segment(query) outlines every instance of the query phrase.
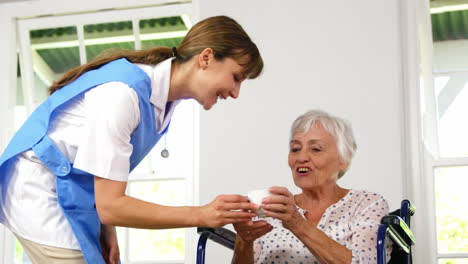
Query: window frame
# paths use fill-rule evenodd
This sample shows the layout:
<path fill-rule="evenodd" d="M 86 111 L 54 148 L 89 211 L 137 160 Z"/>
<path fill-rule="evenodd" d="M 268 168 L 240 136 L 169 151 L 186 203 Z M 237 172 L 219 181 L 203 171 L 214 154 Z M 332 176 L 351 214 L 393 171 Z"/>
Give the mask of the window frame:
<path fill-rule="evenodd" d="M 77 26 L 78 34 L 80 37 L 79 43 L 80 51 L 84 50 L 83 31 L 83 26 L 87 24 L 108 23 L 123 20 L 118 18 L 125 18 L 124 20 L 132 20 L 133 24 L 133 29 L 139 30 L 137 21 L 139 20 L 182 15 L 189 19 L 185 21 L 189 29 L 191 27 L 190 20 L 193 24 L 195 20 L 193 4 L 190 0 L 183 2 L 174 2 L 167 4 L 162 3 L 151 6 L 139 7 L 133 7 L 100 11 L 95 11 L 73 14 L 67 14 L 55 16 L 17 18 L 11 26 L 17 30 L 13 33 L 18 39 L 12 43 L 17 42 L 21 55 L 20 60 L 23 60 L 21 71 L 25 76 L 22 76 L 25 102 L 29 113 L 41 103 L 34 100 L 34 91 L 32 87 L 34 75 L 33 74 L 29 34 L 30 30 L 45 28 L 52 28 L 66 26 Z M 193 149 L 193 178 L 183 178 L 186 182 L 189 191 L 187 195 L 187 205 L 194 205 L 198 203 L 198 132 L 199 108 L 196 104 L 192 104 L 193 110 L 193 120 L 194 134 L 192 135 L 194 144 Z M 0 252 L 2 263 L 14 263 L 14 236 L 6 228 L 0 227 Z M 196 232 L 195 228 L 186 228 L 185 259 L 181 261 L 151 261 L 151 263 L 190 263 L 194 262 L 195 257 L 194 253 L 195 249 Z M 13 118 L 14 108 L 16 104 L 16 85 L 11 85 L 8 89 L 7 93 L 8 97 L 3 100 L 8 102 L 9 111 L 5 111 L 3 117 L 8 117 L 6 113 L 10 113 L 10 117 L 4 119 L 11 120 L 12 125 L 8 126 L 10 131 L 1 135 L 5 143 L 1 145 L 5 147 L 9 138 L 13 133 Z M 168 179 L 154 175 L 150 180 L 176 180 L 180 178 L 172 178 Z M 140 46 L 140 40 L 138 32 L 135 38 L 135 47 L 137 50 Z M 14 84 L 16 84 L 16 70 L 15 75 L 10 81 Z M 85 62 L 87 56 L 81 55 L 81 63 Z M 16 51 L 14 54 L 15 59 L 13 64 L 16 65 Z M 139 264 L 144 262 L 138 261 Z"/>
<path fill-rule="evenodd" d="M 439 260 L 444 259 L 463 259 L 468 260 L 468 252 L 464 253 L 440 253 L 438 248 L 437 237 L 436 212 L 437 210 L 436 206 L 435 193 L 435 171 L 437 168 L 452 167 L 468 167 L 468 157 L 441 157 L 439 152 L 438 129 L 438 125 L 435 131 L 431 132 L 435 134 L 437 140 L 433 141 L 434 146 L 433 147 L 437 152 L 433 153 L 429 159 L 428 158 L 427 167 L 428 173 L 430 173 L 433 184 L 432 187 L 432 198 L 434 210 L 434 216 L 433 214 L 435 229 L 434 231 L 435 235 L 435 252 L 436 250 L 435 258 L 436 256 L 435 263 L 439 263 Z M 434 117 L 434 123 L 438 123 L 438 117 L 437 113 L 438 103 L 435 97 L 435 92 L 434 85 L 431 86 L 430 94 L 433 99 L 428 98 L 429 96 L 420 99 L 426 101 L 426 107 L 429 107 L 435 110 Z M 460 72 L 464 72 L 468 77 L 468 71 L 451 71 L 440 72 L 434 70 L 432 74 L 434 82 L 436 77 L 439 75 L 444 75 L 459 74 Z M 430 130 L 435 128 L 431 128 Z"/>
<path fill-rule="evenodd" d="M 124 18 L 133 22 L 133 28 L 135 36 L 135 48 L 139 50 L 140 46 L 139 28 L 136 25 L 138 20 L 148 19 L 160 17 L 181 16 L 188 15 L 192 22 L 192 4 L 180 4 L 178 5 L 170 5 L 151 7 L 115 10 L 55 16 L 19 19 L 17 22 L 18 34 L 18 42 L 20 58 L 20 67 L 22 74 L 22 84 L 25 104 L 30 114 L 41 102 L 36 101 L 33 86 L 34 82 L 32 57 L 33 55 L 30 48 L 31 44 L 29 32 L 33 30 L 62 27 L 76 26 L 80 53 L 80 64 L 86 64 L 86 55 L 83 29 L 84 25 L 116 22 L 120 21 Z"/>
<path fill-rule="evenodd" d="M 400 28 L 402 32 L 401 36 L 402 58 L 401 62 L 402 76 L 402 101 L 403 147 L 404 173 L 404 193 L 416 206 L 416 213 L 413 219 L 411 228 L 415 234 L 417 240 L 413 250 L 413 259 L 416 264 L 436 263 L 443 258 L 468 258 L 468 254 L 439 254 L 437 247 L 437 241 L 435 195 L 435 175 L 434 170 L 439 167 L 468 165 L 468 158 L 440 158 L 438 154 L 438 126 L 437 105 L 434 96 L 424 96 L 434 93 L 433 43 L 429 1 L 425 0 L 401 1 L 400 9 L 401 19 Z"/>

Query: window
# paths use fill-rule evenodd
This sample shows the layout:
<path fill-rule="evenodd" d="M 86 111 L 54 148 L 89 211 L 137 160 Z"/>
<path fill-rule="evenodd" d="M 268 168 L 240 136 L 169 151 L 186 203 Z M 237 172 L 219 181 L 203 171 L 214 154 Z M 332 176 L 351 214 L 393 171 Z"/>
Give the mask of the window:
<path fill-rule="evenodd" d="M 156 46 L 177 46 L 186 34 L 191 25 L 190 20 L 191 4 L 176 4 L 138 9 L 118 10 L 63 16 L 54 16 L 39 18 L 23 19 L 18 21 L 21 69 L 17 89 L 17 103 L 15 111 L 15 129 L 18 129 L 27 117 L 48 95 L 47 88 L 65 72 L 92 59 L 101 53 L 113 49 L 144 49 Z M 137 198 L 166 205 L 192 205 L 194 201 L 194 157 L 194 134 L 196 107 L 194 102 L 188 100 L 180 103 L 176 109 L 167 134 L 158 143 L 150 153 L 131 174 L 128 183 L 127 194 Z M 148 230 L 125 228 L 117 228 L 122 264 L 141 263 L 185 263 L 185 259 L 191 250 L 190 234 L 189 229 Z M 16 242 L 14 263 L 21 264 L 30 263 L 21 246 Z M 169 150 L 169 158 L 163 158 L 160 154 L 163 149 Z"/>
<path fill-rule="evenodd" d="M 432 164 L 434 181 L 435 209 L 437 241 L 437 250 L 438 264 L 451 264 L 468 263 L 468 216 L 465 209 L 465 203 L 468 197 L 465 187 L 468 183 L 468 142 L 467 138 L 468 126 L 464 121 L 468 112 L 468 71 L 466 72 L 454 72 L 434 73 L 434 93 L 438 116 L 437 121 L 437 156 Z"/>
<path fill-rule="evenodd" d="M 435 212 L 436 250 L 437 264 L 463 264 L 468 263 L 468 216 L 465 203 L 468 199 L 466 188 L 468 184 L 468 126 L 466 119 L 468 112 L 468 63 L 459 58 L 468 51 L 467 31 L 463 27 L 463 16 L 468 14 L 468 10 L 437 11 L 435 7 L 431 12 L 434 54 L 433 79 L 433 89 L 424 95 L 424 107 L 430 115 L 432 126 L 425 126 L 426 144 L 430 145 L 433 151 L 427 165 L 429 169 L 434 188 L 431 190 L 433 197 Z"/>

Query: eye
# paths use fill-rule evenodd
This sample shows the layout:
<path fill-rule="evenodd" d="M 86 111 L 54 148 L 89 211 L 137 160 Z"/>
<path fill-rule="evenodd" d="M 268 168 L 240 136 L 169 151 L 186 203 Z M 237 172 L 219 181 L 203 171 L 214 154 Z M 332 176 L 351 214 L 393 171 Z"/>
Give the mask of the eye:
<path fill-rule="evenodd" d="M 233 78 L 235 82 L 239 82 L 240 80 L 239 76 L 236 74 L 235 75 L 234 73 Z"/>
<path fill-rule="evenodd" d="M 314 152 L 318 152 L 323 151 L 321 149 L 317 148 L 312 148 L 313 153 Z"/>
<path fill-rule="evenodd" d="M 290 152 L 294 153 L 300 151 L 300 148 L 298 147 L 291 147 L 290 150 Z"/>

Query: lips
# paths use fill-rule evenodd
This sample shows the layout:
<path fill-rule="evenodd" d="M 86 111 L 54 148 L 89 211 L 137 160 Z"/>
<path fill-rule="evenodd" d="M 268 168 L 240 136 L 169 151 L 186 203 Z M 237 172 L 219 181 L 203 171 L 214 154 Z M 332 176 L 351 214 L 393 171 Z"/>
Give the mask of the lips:
<path fill-rule="evenodd" d="M 221 93 L 217 93 L 217 98 L 223 100 L 227 99 L 227 96 L 225 96 Z"/>

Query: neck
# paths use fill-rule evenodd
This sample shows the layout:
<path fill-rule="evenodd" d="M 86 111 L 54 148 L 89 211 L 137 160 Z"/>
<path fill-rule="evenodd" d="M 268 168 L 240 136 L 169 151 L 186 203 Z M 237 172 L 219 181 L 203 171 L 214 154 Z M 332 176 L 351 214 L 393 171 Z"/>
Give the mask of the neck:
<path fill-rule="evenodd" d="M 192 98 L 190 91 L 190 86 L 191 80 L 193 73 L 193 67 L 190 67 L 193 62 L 190 60 L 186 62 L 182 63 L 178 63 L 173 60 L 172 63 L 170 77 L 170 84 L 168 98 L 169 102 L 177 100 L 184 99 Z"/>
<path fill-rule="evenodd" d="M 336 182 L 331 185 L 313 187 L 313 188 L 305 190 L 304 188 L 302 193 L 296 196 L 296 203 L 302 208 L 327 207 L 337 202 L 345 196 L 349 191 L 348 189 L 345 189 L 338 186 Z"/>

